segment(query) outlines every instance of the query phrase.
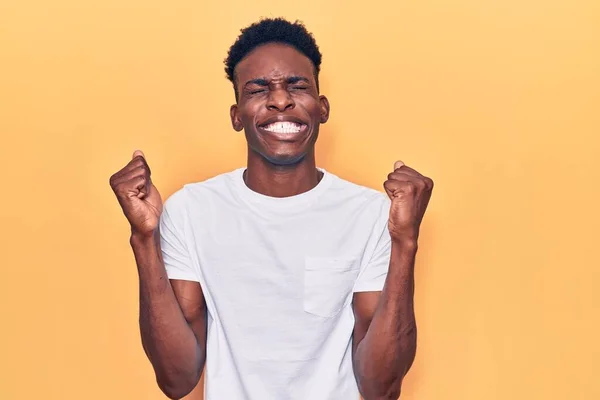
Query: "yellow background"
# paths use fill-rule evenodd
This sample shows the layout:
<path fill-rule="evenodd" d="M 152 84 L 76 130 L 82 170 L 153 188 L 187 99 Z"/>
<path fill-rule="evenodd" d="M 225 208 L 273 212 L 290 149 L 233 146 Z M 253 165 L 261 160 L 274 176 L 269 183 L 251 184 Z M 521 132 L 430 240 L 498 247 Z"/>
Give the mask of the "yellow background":
<path fill-rule="evenodd" d="M 596 0 L 495 1 L 461 0 L 275 3 L 262 1 L 4 0 L 0 6 L 0 169 L 1 178 L 0 389 L 1 399 L 162 399 L 142 350 L 137 325 L 137 276 L 128 242 L 128 227 L 108 184 L 109 176 L 127 163 L 134 149 L 143 148 L 153 170 L 155 182 L 165 198 L 184 184 L 236 168 L 245 162 L 245 141 L 229 125 L 228 108 L 234 99 L 221 62 L 240 29 L 263 15 L 302 19 L 315 34 L 324 56 L 321 91 L 329 96 L 333 112 L 318 145 L 318 164 L 345 178 L 379 189 L 397 157 L 434 179 L 437 184 L 424 227 L 418 263 L 416 305 L 420 332 L 417 359 L 405 383 L 403 399 L 434 400 L 556 399 L 589 400 L 600 398 L 600 294 L 599 219 L 600 93 L 600 3 Z"/>

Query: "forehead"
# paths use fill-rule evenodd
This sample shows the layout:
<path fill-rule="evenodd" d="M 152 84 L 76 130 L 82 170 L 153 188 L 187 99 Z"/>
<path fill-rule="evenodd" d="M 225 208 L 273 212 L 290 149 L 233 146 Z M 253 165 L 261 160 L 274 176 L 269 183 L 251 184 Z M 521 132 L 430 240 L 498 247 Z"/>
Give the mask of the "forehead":
<path fill-rule="evenodd" d="M 252 79 L 261 78 L 274 78 L 290 76 L 304 76 L 310 79 L 314 72 L 314 67 L 310 59 L 293 47 L 288 45 L 276 43 L 270 43 L 258 47 L 248 54 L 236 67 L 235 72 L 238 82 L 244 82 Z"/>

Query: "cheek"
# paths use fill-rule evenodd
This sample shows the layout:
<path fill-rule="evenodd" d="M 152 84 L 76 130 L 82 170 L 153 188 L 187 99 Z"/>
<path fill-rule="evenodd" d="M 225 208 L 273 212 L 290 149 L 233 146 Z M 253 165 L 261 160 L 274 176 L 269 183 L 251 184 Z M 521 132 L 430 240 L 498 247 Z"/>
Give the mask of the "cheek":
<path fill-rule="evenodd" d="M 240 108 L 240 112 L 239 116 L 241 121 L 244 126 L 248 126 L 252 125 L 255 121 L 257 117 L 257 106 L 251 102 L 247 102 L 242 106 Z"/>
<path fill-rule="evenodd" d="M 318 101 L 312 97 L 307 96 L 297 100 L 297 104 L 301 106 L 305 111 L 313 117 L 320 117 L 320 105 Z"/>

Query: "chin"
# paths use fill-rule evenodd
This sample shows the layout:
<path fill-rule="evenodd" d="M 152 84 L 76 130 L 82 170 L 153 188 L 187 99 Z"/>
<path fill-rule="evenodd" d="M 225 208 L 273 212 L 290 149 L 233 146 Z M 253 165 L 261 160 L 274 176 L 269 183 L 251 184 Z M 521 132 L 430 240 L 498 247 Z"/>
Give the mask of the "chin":
<path fill-rule="evenodd" d="M 308 134 L 303 137 L 296 137 L 294 141 L 276 140 L 268 135 L 264 135 L 259 132 L 250 132 L 246 131 L 246 136 L 250 150 L 257 156 L 261 158 L 271 165 L 285 167 L 293 166 L 298 164 L 304 160 L 308 154 L 310 154 L 316 140 L 316 135 Z"/>
<path fill-rule="evenodd" d="M 305 154 L 296 155 L 288 154 L 282 155 L 284 154 L 270 155 L 266 154 L 262 154 L 263 158 L 268 162 L 276 166 L 286 167 L 295 165 L 301 162 L 305 158 Z"/>

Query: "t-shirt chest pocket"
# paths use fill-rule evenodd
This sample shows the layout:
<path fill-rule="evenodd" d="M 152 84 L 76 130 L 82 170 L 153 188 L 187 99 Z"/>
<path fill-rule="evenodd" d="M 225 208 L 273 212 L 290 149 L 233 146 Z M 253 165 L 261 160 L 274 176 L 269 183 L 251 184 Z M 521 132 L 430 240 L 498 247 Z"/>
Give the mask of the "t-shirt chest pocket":
<path fill-rule="evenodd" d="M 332 317 L 338 314 L 351 300 L 351 293 L 359 272 L 360 266 L 358 260 L 354 258 L 322 257 L 305 257 L 304 282 L 304 294 L 303 303 L 304 311 L 325 318 Z"/>

